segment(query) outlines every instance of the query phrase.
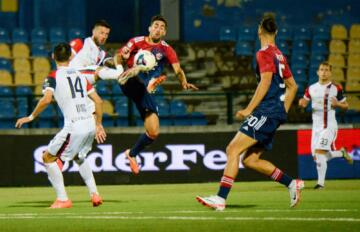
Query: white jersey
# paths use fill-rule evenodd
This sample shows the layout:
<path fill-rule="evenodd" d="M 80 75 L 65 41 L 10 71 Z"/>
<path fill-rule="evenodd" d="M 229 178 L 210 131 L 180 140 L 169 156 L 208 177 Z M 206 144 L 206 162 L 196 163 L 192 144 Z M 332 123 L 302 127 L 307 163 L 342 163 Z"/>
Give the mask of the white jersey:
<path fill-rule="evenodd" d="M 85 120 L 89 118 L 93 117 L 92 112 L 87 108 L 88 100 L 88 94 L 94 92 L 94 88 L 92 86 L 87 80 L 85 76 L 78 71 L 73 68 L 69 67 L 60 67 L 55 71 L 51 72 L 45 81 L 43 87 L 43 92 L 46 90 L 50 90 L 54 92 L 54 97 L 60 108 L 64 116 L 65 124 L 81 120 Z"/>
<path fill-rule="evenodd" d="M 343 94 L 341 86 L 336 84 L 330 83 L 323 85 L 318 82 L 309 86 L 305 91 L 304 98 L 309 101 L 311 100 L 313 126 L 313 130 L 319 130 L 328 128 L 332 128 L 337 129 L 337 123 L 335 115 L 335 110 L 331 106 L 331 99 L 334 98 L 341 102 L 345 101 L 346 99 Z"/>
<path fill-rule="evenodd" d="M 80 39 L 76 39 L 70 42 L 70 46 L 72 47 L 72 50 L 75 55 L 73 59 L 70 62 L 69 66 L 78 69 L 82 69 L 89 66 L 93 66 L 95 65 L 99 66 L 103 63 L 106 58 L 107 53 L 100 47 L 96 45 L 92 38 L 88 37 L 83 41 Z"/>

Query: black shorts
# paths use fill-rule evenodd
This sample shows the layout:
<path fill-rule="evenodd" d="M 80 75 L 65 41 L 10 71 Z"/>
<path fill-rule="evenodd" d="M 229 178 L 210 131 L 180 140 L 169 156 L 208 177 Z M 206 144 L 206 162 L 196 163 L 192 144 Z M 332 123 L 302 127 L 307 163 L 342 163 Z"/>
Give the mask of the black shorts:
<path fill-rule="evenodd" d="M 125 96 L 129 97 L 135 104 L 140 114 L 142 119 L 144 120 L 147 113 L 152 112 L 158 114 L 158 108 L 154 98 L 147 90 L 145 84 L 137 77 L 133 77 L 135 78 L 130 78 L 124 85 L 120 85 L 121 88 Z"/>

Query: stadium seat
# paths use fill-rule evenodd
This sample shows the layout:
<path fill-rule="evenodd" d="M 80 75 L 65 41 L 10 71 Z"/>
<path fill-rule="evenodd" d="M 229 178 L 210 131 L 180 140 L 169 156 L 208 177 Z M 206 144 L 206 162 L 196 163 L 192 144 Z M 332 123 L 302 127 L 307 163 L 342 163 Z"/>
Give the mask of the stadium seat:
<path fill-rule="evenodd" d="M 43 90 L 42 85 L 43 84 L 39 85 L 36 85 L 34 91 L 34 95 L 36 99 L 37 99 L 43 95 L 42 90 Z"/>
<path fill-rule="evenodd" d="M 107 84 L 102 84 L 100 83 L 105 83 L 100 81 L 99 81 L 97 85 L 96 84 L 96 89 L 97 93 L 101 96 L 101 98 L 108 100 L 112 99 L 111 98 L 111 93 L 109 89 L 106 85 Z"/>
<path fill-rule="evenodd" d="M 16 86 L 15 93 L 16 97 L 27 97 L 32 95 L 33 93 L 33 92 L 30 87 L 26 86 L 18 86 L 17 88 Z"/>
<path fill-rule="evenodd" d="M 276 42 L 278 49 L 279 47 L 279 50 L 284 54 L 282 55 L 289 56 L 290 54 L 290 50 L 288 44 L 285 40 L 279 40 Z"/>
<path fill-rule="evenodd" d="M 359 96 L 355 95 L 347 95 L 347 101 L 349 105 L 349 110 L 355 110 L 360 111 L 360 100 Z"/>
<path fill-rule="evenodd" d="M 167 101 L 165 100 L 161 100 L 163 101 L 157 101 L 158 106 L 158 110 L 159 116 L 166 117 L 170 116 L 170 107 Z"/>
<path fill-rule="evenodd" d="M 28 43 L 29 39 L 28 41 L 28 35 L 25 29 L 19 28 L 15 28 L 12 32 L 12 42 L 15 43 Z"/>
<path fill-rule="evenodd" d="M 0 70 L 5 70 L 9 72 L 12 72 L 12 65 L 8 59 L 0 58 Z"/>
<path fill-rule="evenodd" d="M 34 43 L 36 44 L 32 44 L 31 53 L 33 57 L 49 57 L 49 52 L 46 47 L 45 44 L 40 44 Z"/>
<path fill-rule="evenodd" d="M 102 123 L 104 127 L 114 127 L 114 121 L 112 117 L 112 115 L 110 115 L 107 113 L 103 113 L 103 118 Z"/>
<path fill-rule="evenodd" d="M 191 125 L 191 120 L 187 113 L 186 106 L 183 101 L 178 100 L 174 100 L 170 102 L 170 111 L 173 117 L 173 124 L 178 126 L 182 126 Z"/>
<path fill-rule="evenodd" d="M 317 53 L 315 54 L 326 55 L 328 54 L 328 49 L 326 43 L 322 40 L 313 40 L 312 44 L 311 45 L 311 50 L 312 54 Z"/>
<path fill-rule="evenodd" d="M 360 123 L 360 119 L 359 112 L 358 110 L 349 110 L 345 112 L 344 121 L 346 123 Z"/>
<path fill-rule="evenodd" d="M 52 128 L 57 127 L 57 123 L 55 123 L 55 118 L 56 120 L 57 116 L 56 112 L 54 108 L 54 105 L 50 104 L 39 116 L 38 115 L 39 119 L 37 123 L 37 124 L 39 128 Z"/>
<path fill-rule="evenodd" d="M 61 42 L 65 42 L 67 41 L 65 35 L 64 31 L 60 28 L 51 28 L 50 31 L 50 41 L 52 44 L 56 44 Z"/>
<path fill-rule="evenodd" d="M 310 58 L 310 68 L 315 68 L 317 69 L 320 63 L 326 61 L 326 60 L 325 56 L 317 53 L 312 53 L 311 57 Z"/>
<path fill-rule="evenodd" d="M 360 39 L 360 24 L 353 24 L 350 29 L 350 40 L 355 39 Z"/>
<path fill-rule="evenodd" d="M 347 30 L 345 26 L 340 24 L 336 24 L 331 27 L 331 37 L 332 39 L 345 40 L 348 38 L 347 35 Z"/>
<path fill-rule="evenodd" d="M 23 58 L 16 58 L 18 59 L 14 59 L 13 64 L 13 70 L 16 72 L 29 72 L 30 74 L 31 69 L 31 65 L 29 59 Z"/>
<path fill-rule="evenodd" d="M 303 83 L 307 83 L 307 80 L 306 69 L 298 68 L 292 68 L 295 81 L 298 83 L 302 82 Z"/>
<path fill-rule="evenodd" d="M 301 40 L 295 40 L 294 42 L 293 40 L 293 44 L 292 51 L 293 53 L 304 54 L 309 54 L 309 49 L 308 45 L 305 41 Z"/>
<path fill-rule="evenodd" d="M 280 27 L 280 29 L 278 31 L 277 35 L 277 39 L 285 41 L 291 41 L 292 39 L 292 29 L 289 27 L 283 26 L 285 27 Z"/>
<path fill-rule="evenodd" d="M 356 81 L 360 82 L 360 67 L 356 68 L 348 68 L 347 71 L 347 81 L 353 82 Z"/>
<path fill-rule="evenodd" d="M 33 71 L 36 72 L 50 72 L 51 68 L 50 63 L 48 59 L 49 58 L 41 57 L 35 57 L 33 60 Z"/>
<path fill-rule="evenodd" d="M 310 68 L 309 71 L 309 77 L 308 86 L 314 83 L 318 82 L 317 68 Z"/>
<path fill-rule="evenodd" d="M 113 115 L 114 113 L 114 107 L 112 103 L 108 100 L 104 100 L 103 103 L 103 112 L 108 114 L 109 115 Z"/>
<path fill-rule="evenodd" d="M 346 52 L 347 51 L 345 42 L 341 40 L 331 40 L 330 42 L 329 49 L 330 53 L 335 54 L 345 54 Z"/>
<path fill-rule="evenodd" d="M 0 43 L 11 43 L 10 36 L 9 37 L 9 32 L 4 28 L 0 28 Z"/>
<path fill-rule="evenodd" d="M 15 121 L 16 113 L 15 108 L 13 104 L 8 104 L 4 105 L 1 105 L 2 109 L 0 112 L 0 128 L 7 129 L 13 129 L 15 125 Z"/>
<path fill-rule="evenodd" d="M 192 112 L 191 115 L 191 119 L 192 125 L 207 125 L 207 121 L 205 115 L 203 113 L 199 112 Z"/>
<path fill-rule="evenodd" d="M 0 85 L 12 85 L 13 83 L 12 77 L 11 73 L 7 70 L 1 70 L 0 68 Z"/>
<path fill-rule="evenodd" d="M 330 28 L 326 26 L 320 25 L 322 26 L 318 26 L 314 28 L 313 35 L 313 41 L 316 40 L 322 40 L 326 41 L 330 40 Z"/>
<path fill-rule="evenodd" d="M 49 74 L 50 73 L 46 71 L 43 71 L 39 72 L 35 72 L 34 75 L 33 79 L 33 83 L 37 85 L 42 85 Z"/>
<path fill-rule="evenodd" d="M 345 59 L 343 55 L 337 54 L 330 54 L 328 60 L 329 62 L 333 67 L 337 67 L 341 68 L 345 67 Z"/>
<path fill-rule="evenodd" d="M 12 54 L 13 58 L 29 58 L 30 56 L 30 50 L 27 44 L 23 43 L 14 43 L 12 49 Z"/>
<path fill-rule="evenodd" d="M 14 84 L 17 85 L 32 85 L 33 81 L 32 82 L 32 77 L 30 73 L 31 72 L 21 71 L 16 71 L 15 73 L 14 80 Z"/>
<path fill-rule="evenodd" d="M 249 27 L 243 26 L 238 29 L 238 40 L 244 41 L 248 41 L 253 42 L 256 38 L 256 34 L 255 27 Z"/>
<path fill-rule="evenodd" d="M 237 39 L 236 32 L 236 28 L 231 26 L 224 26 L 220 28 L 220 30 L 219 37 L 220 41 L 234 41 L 234 43 Z"/>
<path fill-rule="evenodd" d="M 71 28 L 68 32 L 68 40 L 70 41 L 76 38 L 85 38 L 85 34 L 83 30 L 76 28 Z"/>
<path fill-rule="evenodd" d="M 351 54 L 355 54 L 353 53 L 360 54 L 360 40 L 358 39 L 354 40 L 350 40 L 348 46 L 348 52 Z"/>
<path fill-rule="evenodd" d="M 253 56 L 254 54 L 254 49 L 252 43 L 248 42 L 249 41 L 244 41 L 238 40 L 236 44 L 235 50 L 235 54 L 238 56 Z"/>
<path fill-rule="evenodd" d="M 308 67 L 309 61 L 306 55 L 299 53 L 293 52 L 291 58 L 291 67 L 294 68 L 306 69 Z"/>
<path fill-rule="evenodd" d="M 11 58 L 11 51 L 9 45 L 5 43 L 0 43 L 0 58 L 4 58 L 9 59 Z"/>
<path fill-rule="evenodd" d="M 311 32 L 310 28 L 302 26 L 301 26 L 297 28 L 296 27 L 293 33 L 294 39 L 295 40 L 303 40 L 308 41 L 306 40 L 311 40 L 312 36 L 311 37 Z"/>
<path fill-rule="evenodd" d="M 348 57 L 348 67 L 360 67 L 360 54 L 350 54 Z"/>
<path fill-rule="evenodd" d="M 345 89 L 346 91 L 350 91 L 359 92 L 360 90 L 360 83 L 357 81 L 347 81 L 346 84 Z"/>
<path fill-rule="evenodd" d="M 120 116 L 122 116 L 127 117 L 128 115 L 128 99 L 125 97 L 121 98 L 119 98 L 114 101 L 114 109 L 116 113 Z"/>
<path fill-rule="evenodd" d="M 345 77 L 344 72 L 342 68 L 335 68 L 335 66 L 332 70 L 332 77 L 331 79 L 336 82 L 345 82 Z"/>
<path fill-rule="evenodd" d="M 45 30 L 46 29 L 40 28 L 34 28 L 33 30 L 32 28 L 31 35 L 31 41 L 33 44 L 36 43 L 46 43 L 47 41 L 47 34 Z"/>

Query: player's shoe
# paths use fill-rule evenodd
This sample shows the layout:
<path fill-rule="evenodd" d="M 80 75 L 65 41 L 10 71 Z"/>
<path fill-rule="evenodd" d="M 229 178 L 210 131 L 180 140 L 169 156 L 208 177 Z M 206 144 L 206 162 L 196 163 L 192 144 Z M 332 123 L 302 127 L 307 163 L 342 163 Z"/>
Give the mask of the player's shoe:
<path fill-rule="evenodd" d="M 100 206 L 103 202 L 103 201 L 100 195 L 99 195 L 95 193 L 93 193 L 91 197 L 91 200 L 94 208 L 95 207 Z"/>
<path fill-rule="evenodd" d="M 319 190 L 323 189 L 325 187 L 323 185 L 317 184 L 314 186 L 314 189 Z"/>
<path fill-rule="evenodd" d="M 69 200 L 63 201 L 56 199 L 52 205 L 49 207 L 53 209 L 66 208 L 71 208 L 72 206 L 72 201 L 68 199 Z"/>
<path fill-rule="evenodd" d="M 157 86 L 158 86 L 163 82 L 166 80 L 166 76 L 164 75 L 162 75 L 156 78 L 152 78 L 149 82 L 147 86 L 147 91 L 150 93 L 155 93 Z"/>
<path fill-rule="evenodd" d="M 222 211 L 224 210 L 226 206 L 225 199 L 222 198 L 222 197 L 215 195 L 216 196 L 203 197 L 197 196 L 196 199 L 198 202 L 207 207 L 209 207 L 216 210 L 217 211 Z"/>
<path fill-rule="evenodd" d="M 353 164 L 353 160 L 351 156 L 350 156 L 347 151 L 343 146 L 340 150 L 342 153 L 343 157 L 350 165 Z"/>
<path fill-rule="evenodd" d="M 288 188 L 289 189 L 290 199 L 290 207 L 294 207 L 300 202 L 301 196 L 301 191 L 304 187 L 304 181 L 296 179 L 291 182 Z"/>
<path fill-rule="evenodd" d="M 139 173 L 139 169 L 140 169 L 137 163 L 136 158 L 137 157 L 131 157 L 130 154 L 130 149 L 127 149 L 125 152 L 125 154 L 128 159 L 130 164 L 130 168 L 133 174 L 137 175 Z"/>

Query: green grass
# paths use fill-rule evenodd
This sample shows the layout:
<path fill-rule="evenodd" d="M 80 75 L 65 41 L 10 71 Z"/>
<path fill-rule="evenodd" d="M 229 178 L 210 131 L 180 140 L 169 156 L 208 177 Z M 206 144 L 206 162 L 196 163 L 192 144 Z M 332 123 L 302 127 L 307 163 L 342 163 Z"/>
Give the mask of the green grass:
<path fill-rule="evenodd" d="M 288 191 L 280 185 L 272 182 L 237 182 L 233 188 L 227 202 L 228 208 L 223 212 L 216 212 L 202 206 L 194 200 L 196 195 L 207 195 L 216 193 L 218 183 L 200 184 L 142 185 L 99 186 L 99 190 L 105 201 L 101 207 L 93 208 L 89 200 L 87 190 L 85 186 L 67 187 L 68 194 L 73 202 L 73 208 L 54 210 L 47 208 L 56 197 L 51 187 L 24 188 L 0 188 L 0 231 L 132 231 L 150 231 L 154 232 L 163 231 L 208 231 L 300 231 L 304 232 L 317 231 L 360 231 L 360 180 L 326 181 L 326 188 L 322 190 L 312 190 L 316 182 L 310 181 L 305 182 L 306 187 L 302 195 L 302 202 L 296 209 L 290 209 Z"/>

